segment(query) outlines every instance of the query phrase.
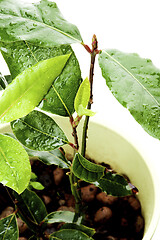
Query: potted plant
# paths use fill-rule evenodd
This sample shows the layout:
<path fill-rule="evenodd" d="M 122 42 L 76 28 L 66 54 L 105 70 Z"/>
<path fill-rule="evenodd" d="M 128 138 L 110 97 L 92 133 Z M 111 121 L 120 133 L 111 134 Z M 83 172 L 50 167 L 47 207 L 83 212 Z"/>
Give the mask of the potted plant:
<path fill-rule="evenodd" d="M 153 189 L 153 181 L 146 164 L 138 153 L 127 143 L 122 139 L 115 145 L 119 146 L 118 150 L 127 148 L 137 157 L 128 164 L 125 151 L 116 157 L 121 162 L 117 163 L 109 157 L 107 158 L 113 167 L 121 173 L 127 174 L 133 182 L 127 181 L 125 177 L 114 172 L 109 166 L 97 164 L 86 158 L 86 145 L 89 157 L 97 161 L 105 162 L 104 155 L 109 156 L 110 152 L 105 143 L 109 146 L 109 138 L 115 143 L 119 137 L 107 129 L 91 122 L 88 133 L 89 118 L 96 114 L 90 110 L 93 102 L 93 80 L 95 59 L 98 55 L 100 68 L 109 88 L 122 105 L 126 107 L 147 132 L 153 136 L 159 138 L 159 101 L 157 92 L 159 72 L 149 60 L 143 59 L 135 54 L 126 54 L 116 50 L 98 50 L 98 41 L 94 34 L 92 41 L 91 48 L 84 43 L 77 27 L 67 22 L 62 16 L 55 3 L 45 0 L 32 4 L 24 4 L 7 0 L 1 0 L 0 5 L 1 12 L 0 25 L 0 48 L 3 56 L 10 70 L 12 79 L 5 76 L 1 77 L 1 88 L 6 88 L 0 100 L 0 124 L 11 122 L 11 126 L 16 138 L 0 133 L 0 145 L 2 162 L 0 171 L 2 184 L 8 187 L 7 191 L 16 205 L 14 213 L 2 219 L 0 225 L 2 239 L 18 239 L 18 233 L 16 215 L 22 218 L 32 232 L 31 239 L 92 239 L 95 232 L 92 228 L 87 227 L 82 224 L 85 218 L 85 207 L 81 202 L 82 193 L 79 189 L 84 182 L 95 186 L 108 194 L 120 197 L 130 195 L 139 189 L 139 195 L 142 202 L 142 209 L 144 213 L 146 230 L 143 239 L 150 239 L 154 230 L 150 227 L 150 223 L 155 224 L 157 220 L 157 214 L 150 203 L 159 200 L 154 198 L 154 190 L 148 199 L 148 189 Z M 47 214 L 46 208 L 39 198 L 30 188 L 43 189 L 40 183 L 35 180 L 35 175 L 31 173 L 31 168 L 28 156 L 37 156 L 45 163 L 50 165 L 55 164 L 61 168 L 68 169 L 67 173 L 69 178 L 72 193 L 75 200 L 75 212 L 67 211 L 60 211 Z M 91 57 L 90 71 L 89 78 L 82 80 L 78 61 L 70 45 L 75 42 L 81 44 Z M 60 229 L 47 235 L 46 230 L 47 224 L 66 222 Z M 66 157 L 64 150 L 68 152 L 63 145 L 68 145 L 74 152 L 71 163 Z M 144 190 L 142 185 L 138 183 L 142 176 L 142 169 L 146 170 L 143 176 L 148 183 Z M 66 121 L 69 117 L 69 120 L 74 141 L 69 139 L 68 129 Z M 140 166 L 140 171 L 131 172 L 133 165 Z M 47 113 L 55 114 L 62 117 L 50 118 Z M 103 136 L 99 133 L 106 132 Z M 82 144 L 79 138 L 81 134 Z M 55 158 L 49 158 L 50 154 Z M 36 106 L 39 110 L 34 110 Z M 72 114 L 76 111 L 76 115 Z"/>

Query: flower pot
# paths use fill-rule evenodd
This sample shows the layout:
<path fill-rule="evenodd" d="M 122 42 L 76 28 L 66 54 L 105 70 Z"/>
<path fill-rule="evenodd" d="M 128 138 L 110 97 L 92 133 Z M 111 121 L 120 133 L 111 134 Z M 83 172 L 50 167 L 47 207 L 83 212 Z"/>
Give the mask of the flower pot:
<path fill-rule="evenodd" d="M 87 149 L 87 155 L 98 162 L 105 162 L 111 165 L 111 167 L 119 173 L 122 173 L 128 176 L 132 183 L 138 188 L 139 192 L 138 197 L 141 203 L 142 211 L 145 221 L 145 230 L 143 240 L 151 240 L 154 233 L 157 225 L 160 213 L 160 204 L 159 206 L 160 198 L 158 184 L 151 163 L 150 159 L 145 159 L 142 154 L 137 151 L 128 141 L 121 136 L 115 132 L 102 125 L 92 122 L 90 122 L 88 134 Z M 72 129 L 69 123 L 68 119 L 60 117 L 54 116 L 54 118 L 61 127 L 71 141 L 73 141 L 71 134 Z M 11 131 L 9 125 L 2 125 L 0 128 L 0 133 Z M 81 139 L 82 125 L 81 124 L 77 129 Z M 65 151 L 69 152 L 73 151 L 70 146 L 65 146 Z M 81 142 L 80 138 L 78 142 Z"/>

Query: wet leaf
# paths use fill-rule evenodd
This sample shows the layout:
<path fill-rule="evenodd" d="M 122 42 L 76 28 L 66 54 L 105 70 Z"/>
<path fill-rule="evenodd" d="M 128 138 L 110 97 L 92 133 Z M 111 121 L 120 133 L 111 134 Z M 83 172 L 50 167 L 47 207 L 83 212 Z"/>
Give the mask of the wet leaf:
<path fill-rule="evenodd" d="M 65 168 L 67 169 L 69 168 L 71 164 L 66 158 L 64 154 L 58 149 L 56 149 L 52 151 L 37 151 L 27 148 L 24 145 L 24 147 L 26 151 L 30 157 L 36 157 L 36 159 L 41 161 L 45 164 L 50 165 L 54 164 L 61 168 Z M 17 140 L 18 141 L 13 133 L 7 133 L 5 134 Z"/>
<path fill-rule="evenodd" d="M 38 196 L 36 193 L 28 189 L 26 189 L 23 193 L 19 195 L 16 193 L 14 193 L 14 195 L 18 201 L 18 202 L 16 205 L 18 206 L 19 212 L 23 220 L 28 224 L 28 221 L 27 223 L 25 218 L 23 218 L 23 214 L 24 212 L 25 214 L 24 216 L 27 216 L 27 218 L 32 220 L 33 222 L 37 224 L 41 223 L 41 222 L 47 215 L 47 211 L 45 206 L 43 202 Z"/>
<path fill-rule="evenodd" d="M 42 151 L 46 151 L 53 150 L 60 147 L 61 146 L 68 143 L 68 141 L 64 133 L 61 129 L 52 118 L 45 114 L 41 112 L 34 110 L 26 116 L 24 118 L 18 119 L 12 122 L 11 125 L 13 131 L 18 140 L 25 146 L 28 148 L 35 150 Z"/>
<path fill-rule="evenodd" d="M 10 70 L 12 77 L 14 78 L 20 73 L 24 70 L 32 66 L 39 61 L 58 56 L 72 53 L 64 68 L 61 73 L 56 79 L 53 83 L 51 88 L 48 93 L 44 98 L 41 103 L 39 107 L 44 110 L 52 113 L 64 116 L 72 115 L 74 111 L 74 100 L 80 84 L 81 82 L 81 73 L 80 69 L 79 64 L 74 53 L 72 49 L 69 45 L 65 45 L 57 46 L 52 48 L 46 47 L 41 47 L 36 44 L 31 44 L 27 42 L 19 41 L 21 42 L 7 43 L 0 43 L 0 49 L 5 60 Z"/>
<path fill-rule="evenodd" d="M 0 220 L 0 239 L 4 240 L 8 240 L 10 239 L 14 240 L 18 240 L 18 236 L 19 236 L 17 223 L 15 214 L 12 214 L 8 216 L 7 217 Z"/>
<path fill-rule="evenodd" d="M 3 94 L 0 99 L 0 123 L 6 123 L 12 121 L 16 119 L 24 116 L 33 110 L 38 104 L 42 99 L 49 89 L 51 85 L 55 79 L 61 72 L 67 61 L 70 55 L 67 54 L 42 61 L 27 69 L 17 76 L 12 82 L 5 90 Z"/>
<path fill-rule="evenodd" d="M 77 240 L 94 240 L 92 239 L 94 238 L 90 237 L 83 232 L 79 231 L 81 230 L 71 229 L 62 229 L 64 230 L 60 230 L 52 234 L 51 234 L 49 239 L 51 240 L 53 239 L 68 240 L 72 239 Z"/>
<path fill-rule="evenodd" d="M 25 189 L 29 183 L 31 174 L 31 169 L 28 155 L 20 143 L 8 136 L 7 136 L 0 134 L 0 182 L 5 185 L 11 188 L 17 192 L 22 193 Z"/>
<path fill-rule="evenodd" d="M 113 94 L 122 105 L 127 108 L 139 124 L 152 136 L 156 138 L 160 139 L 160 70 L 155 67 L 149 59 L 144 59 L 140 58 L 137 54 L 128 54 L 121 52 L 117 50 L 103 50 L 99 57 L 99 64 L 101 68 L 103 77 L 106 79 L 106 82 Z"/>
<path fill-rule="evenodd" d="M 66 44 L 70 44 L 76 42 L 81 43 L 82 39 L 78 30 L 76 26 L 66 21 L 61 14 L 56 4 L 56 3 L 46 0 L 42 0 L 37 3 L 30 3 L 18 1 L 10 0 L 0 0 L 0 40 L 4 42 L 10 42 L 22 40 L 26 40 L 30 42 L 35 43 L 35 42 L 39 45 L 47 46 L 51 47 L 55 45 Z"/>
<path fill-rule="evenodd" d="M 87 227 L 83 225 L 79 225 L 74 223 L 67 223 L 63 225 L 62 224 L 61 230 L 64 229 L 75 229 L 79 230 L 84 233 L 88 235 L 90 237 L 91 237 L 96 233 L 95 229 Z"/>
<path fill-rule="evenodd" d="M 90 183 L 97 181 L 101 178 L 103 177 L 105 169 L 106 168 L 102 166 L 91 162 L 83 157 L 83 156 L 78 153 L 77 152 L 73 160 L 72 169 L 75 176 L 87 182 L 91 182 Z"/>
<path fill-rule="evenodd" d="M 88 78 L 86 78 L 81 84 L 79 88 L 75 98 L 74 105 L 76 111 L 79 117 L 80 116 L 84 116 L 82 115 L 90 116 L 94 116 L 95 114 L 95 113 L 88 109 L 85 108 L 87 107 L 90 97 L 90 84 Z"/>
<path fill-rule="evenodd" d="M 101 188 L 103 192 L 105 192 L 109 195 L 117 196 L 121 197 L 125 196 L 130 195 L 132 194 L 132 190 L 125 178 L 122 176 L 114 173 L 108 172 L 104 177 L 100 179 L 95 183 L 94 183 L 97 187 Z"/>
<path fill-rule="evenodd" d="M 51 224 L 52 223 L 64 222 L 68 223 L 72 223 L 75 217 L 75 212 L 67 211 L 55 211 L 57 212 L 53 212 L 49 214 L 45 217 L 44 222 Z"/>

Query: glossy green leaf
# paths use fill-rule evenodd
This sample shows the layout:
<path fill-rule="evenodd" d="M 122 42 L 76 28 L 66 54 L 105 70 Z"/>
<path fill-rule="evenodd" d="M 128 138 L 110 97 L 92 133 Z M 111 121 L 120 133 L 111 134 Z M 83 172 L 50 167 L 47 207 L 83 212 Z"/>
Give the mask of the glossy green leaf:
<path fill-rule="evenodd" d="M 64 230 L 60 230 L 52 234 L 51 234 L 49 239 L 51 240 L 53 239 L 68 240 L 74 239 L 75 240 L 92 240 L 94 239 L 90 237 L 84 233 L 78 230 L 74 229 L 62 229 Z"/>
<path fill-rule="evenodd" d="M 19 232 L 18 233 L 18 228 L 15 214 L 12 214 L 8 216 L 7 217 L 0 220 L 0 239 L 3 240 L 18 240 Z"/>
<path fill-rule="evenodd" d="M 29 187 L 32 188 L 36 189 L 37 190 L 43 190 L 44 188 L 44 186 L 39 182 L 32 181 L 29 183 Z"/>
<path fill-rule="evenodd" d="M 117 50 L 103 50 L 99 57 L 99 64 L 102 70 L 102 74 L 105 79 L 108 86 L 113 94 L 122 105 L 127 108 L 136 120 L 149 134 L 156 138 L 160 139 L 160 70 L 155 67 L 149 59 L 144 59 L 140 58 L 137 54 L 129 54 L 123 53 Z"/>
<path fill-rule="evenodd" d="M 61 168 L 65 168 L 67 169 L 69 168 L 71 164 L 70 161 L 67 160 L 65 156 L 60 150 L 61 149 L 57 149 L 50 151 L 37 151 L 27 148 L 24 145 L 24 147 L 26 151 L 30 157 L 34 157 L 38 160 L 42 161 L 44 164 L 51 165 L 53 164 L 56 165 Z M 7 135 L 17 140 L 14 134 L 12 133 L 7 133 L 4 135 Z"/>
<path fill-rule="evenodd" d="M 67 54 L 42 61 L 27 69 L 17 76 L 12 82 L 5 90 L 3 94 L 0 99 L 0 123 L 4 123 L 12 121 L 16 119 L 24 116 L 34 109 L 49 89 L 52 83 L 55 79 L 61 72 L 65 65 L 70 55 Z"/>
<path fill-rule="evenodd" d="M 14 194 L 16 198 L 18 201 L 17 205 L 20 213 L 23 220 L 27 223 L 25 217 L 24 219 L 22 214 L 25 213 L 25 216 L 29 216 L 27 217 L 32 220 L 35 224 L 37 224 L 41 223 L 43 219 L 47 216 L 47 211 L 45 206 L 43 202 L 38 196 L 36 193 L 28 189 L 26 189 L 23 193 L 19 195 L 15 193 Z"/>
<path fill-rule="evenodd" d="M 106 168 L 102 166 L 91 162 L 83 157 L 83 156 L 78 153 L 77 152 L 73 160 L 72 169 L 75 176 L 87 182 L 91 182 L 90 183 L 97 181 L 101 178 L 103 177 L 105 169 Z"/>
<path fill-rule="evenodd" d="M 86 115 L 89 116 L 94 116 L 95 114 L 95 113 L 88 109 L 85 108 L 87 107 L 90 97 L 90 84 L 88 78 L 86 78 L 81 84 L 79 88 L 75 98 L 74 105 L 76 111 L 79 117 L 80 116 Z"/>
<path fill-rule="evenodd" d="M 0 134 L 0 182 L 5 185 L 11 188 L 17 192 L 22 193 L 25 189 L 29 183 L 30 179 L 31 172 L 31 168 L 28 155 L 20 143 L 8 136 L 7 136 Z"/>
<path fill-rule="evenodd" d="M 45 217 L 44 222 L 51 224 L 52 223 L 57 223 L 61 222 L 72 223 L 75 217 L 75 212 L 67 211 L 55 211 L 57 212 L 53 212 L 49 214 Z"/>
<path fill-rule="evenodd" d="M 70 44 L 76 42 L 81 43 L 82 39 L 78 30 L 76 26 L 66 21 L 61 14 L 56 4 L 56 3 L 46 0 L 42 0 L 37 3 L 30 3 L 18 1 L 10 0 L 0 0 L 0 40 L 4 42 L 10 42 L 22 40 L 26 40 L 35 43 L 35 42 L 40 45 L 47 46 L 51 47 L 55 45 L 66 44 Z"/>
<path fill-rule="evenodd" d="M 124 177 L 120 175 L 109 172 L 107 172 L 105 176 L 94 183 L 96 186 L 100 188 L 109 195 L 118 196 L 122 197 L 125 196 L 130 195 L 132 194 L 132 190 L 128 184 L 128 183 Z"/>
<path fill-rule="evenodd" d="M 84 225 L 80 225 L 73 223 L 67 223 L 63 225 L 62 224 L 61 230 L 64 229 L 75 229 L 79 230 L 84 233 L 88 235 L 90 237 L 91 237 L 96 233 L 95 229 L 91 228 L 88 227 Z"/>
<path fill-rule="evenodd" d="M 52 118 L 45 114 L 41 112 L 34 110 L 26 116 L 24 118 L 18 119 L 12 122 L 11 125 L 13 131 L 18 140 L 25 146 L 28 148 L 35 150 L 42 151 L 46 151 L 53 150 L 63 145 L 68 143 L 68 141 L 64 133 L 61 129 Z"/>
<path fill-rule="evenodd" d="M 53 83 L 51 88 L 48 93 L 44 98 L 41 103 L 39 107 L 43 110 L 56 114 L 64 116 L 72 115 L 74 111 L 74 100 L 80 84 L 81 82 L 81 73 L 80 69 L 79 64 L 73 51 L 71 47 L 67 45 L 56 46 L 52 48 L 46 47 L 40 47 L 35 43 L 34 45 L 27 42 L 19 41 L 21 42 L 7 43 L 0 43 L 0 49 L 5 60 L 10 70 L 11 74 L 13 78 L 15 77 L 24 70 L 29 67 L 33 66 L 36 62 L 57 56 L 72 53 L 64 68 L 62 72 L 56 79 Z"/>

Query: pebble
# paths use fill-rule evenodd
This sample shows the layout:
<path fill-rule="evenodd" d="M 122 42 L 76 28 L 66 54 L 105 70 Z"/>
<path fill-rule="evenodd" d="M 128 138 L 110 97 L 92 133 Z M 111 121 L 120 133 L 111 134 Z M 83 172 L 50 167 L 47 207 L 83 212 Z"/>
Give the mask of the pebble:
<path fill-rule="evenodd" d="M 23 237 L 19 237 L 18 240 L 27 240 L 27 238 Z"/>
<path fill-rule="evenodd" d="M 100 202 L 106 205 L 106 204 L 111 205 L 116 201 L 117 201 L 118 197 L 113 196 L 109 195 L 108 195 L 104 192 L 100 192 L 102 193 L 97 194 L 96 199 Z"/>
<path fill-rule="evenodd" d="M 140 209 L 141 206 L 139 200 L 136 198 L 132 196 L 131 195 L 128 199 L 128 202 L 132 208 L 136 211 Z"/>
<path fill-rule="evenodd" d="M 59 168 L 56 168 L 53 172 L 53 176 L 55 184 L 56 185 L 58 186 L 61 182 L 64 176 L 64 172 L 63 169 Z"/>
<path fill-rule="evenodd" d="M 137 218 L 135 224 L 135 230 L 137 233 L 141 231 L 144 226 L 144 220 L 141 216 L 137 216 Z"/>
<path fill-rule="evenodd" d="M 112 212 L 110 208 L 103 206 L 105 207 L 100 208 L 96 213 L 94 219 L 95 222 L 99 222 L 103 223 L 110 219 L 112 216 Z"/>
<path fill-rule="evenodd" d="M 75 212 L 75 209 L 73 207 L 61 206 L 56 210 L 59 211 L 68 211 Z"/>
<path fill-rule="evenodd" d="M 43 200 L 46 205 L 47 205 L 52 201 L 50 197 L 46 195 L 42 195 Z"/>
<path fill-rule="evenodd" d="M 97 191 L 97 187 L 95 185 L 91 184 L 87 186 L 81 188 L 81 197 L 84 202 L 90 202 L 94 200 L 96 196 Z"/>
<path fill-rule="evenodd" d="M 27 227 L 26 223 L 23 222 L 21 218 L 17 218 L 17 221 L 19 232 L 22 233 L 26 231 L 28 227 Z"/>
<path fill-rule="evenodd" d="M 65 198 L 66 204 L 68 207 L 75 207 L 75 199 L 73 195 L 69 194 L 65 194 Z"/>
<path fill-rule="evenodd" d="M 8 207 L 4 209 L 0 215 L 0 219 L 4 218 L 8 216 L 14 212 L 14 208 L 10 206 L 8 206 Z"/>
<path fill-rule="evenodd" d="M 112 236 L 109 236 L 105 239 L 110 240 L 119 240 L 117 238 Z"/>

